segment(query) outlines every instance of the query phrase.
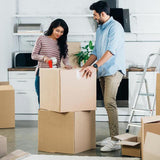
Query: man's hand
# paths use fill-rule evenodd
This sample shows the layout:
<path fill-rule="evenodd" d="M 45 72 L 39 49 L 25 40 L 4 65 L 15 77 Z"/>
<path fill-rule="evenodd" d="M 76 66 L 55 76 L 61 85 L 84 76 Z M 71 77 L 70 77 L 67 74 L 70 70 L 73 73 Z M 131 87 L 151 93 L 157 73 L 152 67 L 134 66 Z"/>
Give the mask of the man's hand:
<path fill-rule="evenodd" d="M 94 72 L 96 72 L 96 69 L 92 66 L 88 66 L 86 67 L 81 67 L 83 68 L 79 71 L 84 73 L 83 74 L 82 77 L 86 76 L 86 78 L 91 77 Z"/>

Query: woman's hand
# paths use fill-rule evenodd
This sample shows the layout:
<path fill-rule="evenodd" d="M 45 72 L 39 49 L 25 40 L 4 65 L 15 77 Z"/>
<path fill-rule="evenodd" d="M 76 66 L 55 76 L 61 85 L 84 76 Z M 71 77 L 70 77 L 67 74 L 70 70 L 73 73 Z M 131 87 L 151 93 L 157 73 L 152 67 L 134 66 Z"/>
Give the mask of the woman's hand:
<path fill-rule="evenodd" d="M 65 65 L 64 68 L 67 69 L 72 69 L 72 67 L 68 65 Z"/>
<path fill-rule="evenodd" d="M 43 57 L 44 62 L 48 64 L 48 61 L 51 60 L 51 59 L 46 56 Z"/>

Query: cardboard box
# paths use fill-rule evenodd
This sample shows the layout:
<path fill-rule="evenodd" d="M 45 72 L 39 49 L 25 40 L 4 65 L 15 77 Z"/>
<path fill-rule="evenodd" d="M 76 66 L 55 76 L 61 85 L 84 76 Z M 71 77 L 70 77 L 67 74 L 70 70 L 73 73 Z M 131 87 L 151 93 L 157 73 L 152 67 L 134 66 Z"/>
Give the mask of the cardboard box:
<path fill-rule="evenodd" d="M 39 151 L 52 152 L 67 153 L 72 154 L 81 152 L 95 148 L 96 139 L 95 134 L 95 111 L 76 112 L 60 113 L 44 110 L 39 110 L 38 127 L 38 149 Z"/>
<path fill-rule="evenodd" d="M 0 157 L 1 157 L 7 154 L 7 138 L 1 135 L 0 136 Z"/>
<path fill-rule="evenodd" d="M 25 152 L 21 150 L 16 150 L 12 152 L 6 156 L 0 159 L 3 160 L 17 160 L 24 159 L 26 157 L 30 156 L 30 153 Z"/>
<path fill-rule="evenodd" d="M 150 132 L 160 135 L 160 116 L 154 116 L 150 117 L 143 117 L 141 120 L 141 135 L 142 133 L 141 138 L 141 145 L 142 159 L 144 158 L 143 153 L 144 148 L 144 144 L 146 136 L 146 133 L 149 132 Z"/>
<path fill-rule="evenodd" d="M 140 137 L 130 134 L 126 133 L 127 134 L 122 134 L 114 137 L 119 140 L 121 141 L 119 143 L 121 146 L 122 155 L 137 157 L 141 157 L 141 149 L 140 144 L 141 142 Z"/>
<path fill-rule="evenodd" d="M 156 115 L 160 115 L 160 97 L 159 99 L 160 95 L 160 73 L 157 73 L 157 77 L 156 86 Z"/>
<path fill-rule="evenodd" d="M 7 82 L 0 82 L 0 128 L 11 128 L 15 127 L 15 99 L 14 90 L 12 86 Z"/>
<path fill-rule="evenodd" d="M 84 76 L 82 79 L 82 73 L 79 73 L 80 69 L 75 69 L 69 70 L 63 69 L 57 68 L 59 69 L 47 68 L 41 68 L 40 71 L 40 108 L 42 109 L 46 109 L 51 111 L 62 112 L 72 112 L 79 111 L 92 110 L 96 110 L 96 72 L 91 77 L 87 79 Z"/>
<path fill-rule="evenodd" d="M 147 160 L 160 160 L 160 150 L 159 152 L 160 144 L 160 135 L 155 134 L 150 132 L 147 132 L 146 135 L 146 137 L 144 145 L 144 158 L 142 159 Z"/>
<path fill-rule="evenodd" d="M 76 56 L 74 55 L 80 52 L 81 50 L 81 42 L 69 42 L 67 43 L 68 45 L 68 51 L 69 59 L 71 66 L 75 67 L 76 65 L 78 68 L 79 64 L 78 66 L 78 60 Z"/>

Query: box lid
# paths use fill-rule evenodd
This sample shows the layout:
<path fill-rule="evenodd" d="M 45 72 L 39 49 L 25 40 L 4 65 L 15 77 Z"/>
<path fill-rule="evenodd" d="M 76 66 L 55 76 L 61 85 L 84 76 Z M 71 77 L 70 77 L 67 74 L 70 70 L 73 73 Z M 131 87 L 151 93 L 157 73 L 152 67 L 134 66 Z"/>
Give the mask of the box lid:
<path fill-rule="evenodd" d="M 136 142 L 126 141 L 121 141 L 117 143 L 121 145 L 131 146 L 135 146 L 139 144 L 140 144 L 140 142 Z"/>
<path fill-rule="evenodd" d="M 127 133 L 124 133 L 126 134 L 122 134 L 120 135 L 114 136 L 115 138 L 122 141 L 127 140 L 131 138 L 136 138 L 138 136 Z"/>
<path fill-rule="evenodd" d="M 152 116 L 150 117 L 142 117 L 141 121 L 143 122 L 141 123 L 149 123 L 156 122 L 160 121 L 160 116 Z"/>

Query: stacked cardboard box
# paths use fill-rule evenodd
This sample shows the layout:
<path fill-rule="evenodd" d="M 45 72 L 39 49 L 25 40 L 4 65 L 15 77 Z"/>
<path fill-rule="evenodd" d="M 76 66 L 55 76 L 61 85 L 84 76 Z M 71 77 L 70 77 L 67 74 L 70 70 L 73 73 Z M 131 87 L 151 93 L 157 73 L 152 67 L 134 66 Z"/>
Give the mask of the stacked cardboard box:
<path fill-rule="evenodd" d="M 7 82 L 0 82 L 0 111 L 1 109 L 0 114 L 0 128 L 11 128 L 15 127 L 15 99 L 14 90 L 12 86 Z"/>
<path fill-rule="evenodd" d="M 64 153 L 68 153 L 72 154 L 95 148 L 95 120 L 96 98 L 96 74 L 89 78 L 82 77 L 82 73 L 80 73 L 80 69 L 71 69 L 73 70 L 59 69 L 45 68 L 40 70 L 40 106 L 39 115 L 38 130 L 39 134 L 38 139 L 38 147 L 39 151 L 54 152 Z"/>

